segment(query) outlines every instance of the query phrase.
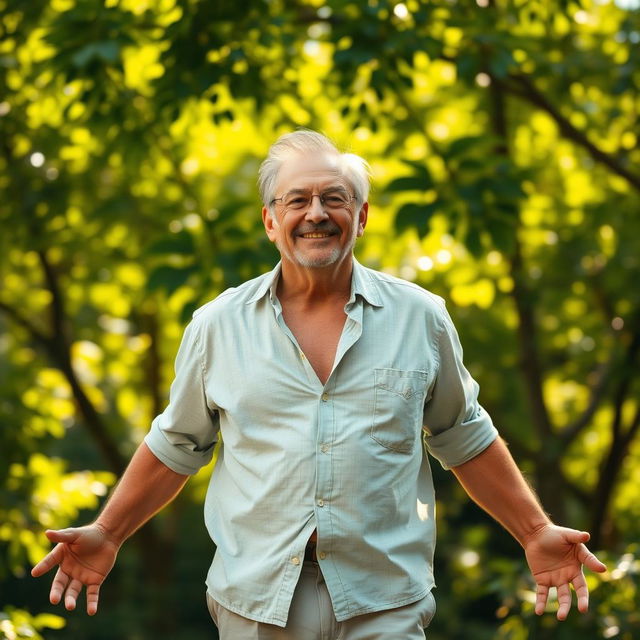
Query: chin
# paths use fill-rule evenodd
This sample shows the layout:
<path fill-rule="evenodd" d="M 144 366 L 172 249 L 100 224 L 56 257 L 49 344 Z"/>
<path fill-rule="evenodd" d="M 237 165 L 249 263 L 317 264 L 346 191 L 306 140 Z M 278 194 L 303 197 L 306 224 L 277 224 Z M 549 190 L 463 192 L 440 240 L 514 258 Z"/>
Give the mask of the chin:
<path fill-rule="evenodd" d="M 343 257 L 341 252 L 338 248 L 325 255 L 315 256 L 304 255 L 297 253 L 294 254 L 295 260 L 299 265 L 305 268 L 322 268 L 331 266 L 335 264 Z"/>

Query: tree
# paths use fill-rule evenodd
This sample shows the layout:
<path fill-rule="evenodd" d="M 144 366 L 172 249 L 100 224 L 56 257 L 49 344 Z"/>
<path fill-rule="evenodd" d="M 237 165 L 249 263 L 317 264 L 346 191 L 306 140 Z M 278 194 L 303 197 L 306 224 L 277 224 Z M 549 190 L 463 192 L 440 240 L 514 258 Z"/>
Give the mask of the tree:
<path fill-rule="evenodd" d="M 394 271 L 446 296 L 462 336 L 469 365 L 484 389 L 481 397 L 555 518 L 592 529 L 595 545 L 621 554 L 631 542 L 638 515 L 638 353 L 640 342 L 638 278 L 638 109 L 640 13 L 609 2 L 416 1 L 248 1 L 242 4 L 199 0 L 3 1 L 0 28 L 0 168 L 0 321 L 4 330 L 0 385 L 4 416 L 0 541 L 4 540 L 3 578 L 19 585 L 25 567 L 44 551 L 43 527 L 72 523 L 83 509 L 93 510 L 164 403 L 180 332 L 195 308 L 224 289 L 267 269 L 276 258 L 261 229 L 255 181 L 257 166 L 275 135 L 300 125 L 320 129 L 370 160 L 374 172 L 373 214 L 358 252 L 365 264 Z M 460 574 L 441 571 L 451 589 L 441 602 L 468 608 L 477 639 L 501 626 L 503 637 L 526 637 L 527 602 L 511 598 L 521 580 L 515 552 L 502 552 L 502 538 L 466 507 L 454 508 L 441 505 L 446 551 L 456 555 Z M 125 566 L 148 567 L 161 596 L 147 614 L 166 632 L 177 614 L 167 593 L 186 558 L 178 543 L 183 519 L 196 517 L 205 476 L 196 478 L 175 508 L 138 534 Z M 497 560 L 490 569 L 501 578 L 492 585 L 464 551 L 475 545 Z M 455 585 L 477 579 L 479 599 L 499 610 L 501 623 Z M 613 605 L 604 597 L 601 611 L 586 623 L 601 630 Z M 437 616 L 433 633 L 465 634 Z M 621 634 L 639 623 L 620 606 Z M 115 576 L 125 593 L 134 593 L 125 571 Z M 444 499 L 458 490 L 444 476 L 440 478 Z M 632 601 L 638 594 L 621 578 L 619 591 Z M 611 583 L 597 582 L 595 595 L 616 589 Z M 153 563 L 159 552 L 168 562 Z"/>

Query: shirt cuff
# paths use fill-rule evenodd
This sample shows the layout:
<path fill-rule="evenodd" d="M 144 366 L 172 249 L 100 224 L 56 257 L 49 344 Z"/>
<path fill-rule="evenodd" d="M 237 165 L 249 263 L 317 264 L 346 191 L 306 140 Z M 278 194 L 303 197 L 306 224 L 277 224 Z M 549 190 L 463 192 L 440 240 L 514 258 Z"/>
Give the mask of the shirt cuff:
<path fill-rule="evenodd" d="M 427 450 L 440 462 L 444 469 L 449 469 L 460 465 L 472 459 L 483 451 L 498 437 L 498 433 L 485 409 L 481 409 L 471 420 L 456 425 L 435 435 L 426 434 L 424 440 Z"/>
<path fill-rule="evenodd" d="M 188 449 L 183 446 L 173 444 L 169 442 L 165 434 L 158 428 L 153 426 L 144 439 L 144 440 L 151 451 L 159 460 L 169 468 L 177 473 L 184 475 L 192 475 L 198 472 L 200 469 L 211 461 L 213 455 L 214 445 L 202 451 Z"/>

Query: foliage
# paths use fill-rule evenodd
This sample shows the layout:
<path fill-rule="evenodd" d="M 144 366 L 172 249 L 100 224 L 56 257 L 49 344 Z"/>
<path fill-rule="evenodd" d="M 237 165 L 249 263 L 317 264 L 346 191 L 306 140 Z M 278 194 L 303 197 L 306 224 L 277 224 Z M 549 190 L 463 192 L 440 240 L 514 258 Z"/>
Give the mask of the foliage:
<path fill-rule="evenodd" d="M 42 640 L 43 636 L 38 632 L 46 628 L 55 629 L 59 629 L 64 627 L 64 618 L 50 614 L 40 614 L 33 616 L 26 611 L 12 607 L 7 607 L 5 611 L 0 612 L 0 637 L 4 640 L 16 640 L 23 639 Z"/>
<path fill-rule="evenodd" d="M 446 297 L 462 337 L 468 365 L 481 384 L 483 400 L 555 519 L 592 530 L 594 547 L 608 549 L 611 565 L 635 567 L 634 537 L 639 514 L 640 344 L 639 229 L 640 149 L 638 143 L 640 10 L 631 0 L 433 0 L 248 0 L 238 3 L 197 0 L 0 0 L 0 413 L 0 567 L 6 625 L 11 605 L 35 611 L 45 606 L 45 588 L 25 578 L 27 566 L 45 551 L 44 530 L 89 519 L 166 400 L 177 343 L 192 311 L 219 292 L 269 268 L 277 258 L 261 227 L 255 181 L 258 164 L 276 135 L 302 125 L 319 129 L 371 162 L 374 181 L 371 216 L 357 255 L 365 263 L 406 277 Z M 519 550 L 465 502 L 449 476 L 439 472 L 440 592 L 433 637 L 563 637 L 572 633 L 625 638 L 637 633 L 637 569 L 592 579 L 594 614 L 556 626 L 551 615 L 534 624 Z M 190 483 L 180 501 L 134 537 L 105 589 L 105 616 L 112 612 L 129 637 L 199 637 L 209 633 L 197 576 L 203 576 L 211 549 L 199 522 L 206 471 Z M 95 638 L 108 631 L 74 615 L 62 633 Z M 184 530 L 194 539 L 189 550 L 179 544 Z M 140 575 L 156 586 L 138 593 Z M 172 597 L 176 579 L 183 599 Z"/>

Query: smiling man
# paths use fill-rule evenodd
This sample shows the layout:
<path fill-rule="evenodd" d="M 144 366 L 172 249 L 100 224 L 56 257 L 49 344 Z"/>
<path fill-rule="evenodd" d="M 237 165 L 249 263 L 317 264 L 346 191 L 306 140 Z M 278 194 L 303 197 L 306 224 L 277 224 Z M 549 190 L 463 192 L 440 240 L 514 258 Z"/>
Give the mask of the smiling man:
<path fill-rule="evenodd" d="M 588 592 L 581 566 L 600 572 L 606 569 L 585 547 L 589 534 L 553 525 L 521 475 L 488 416 L 478 402 L 478 387 L 464 367 L 459 340 L 441 299 L 411 283 L 363 267 L 353 258 L 353 246 L 367 224 L 369 179 L 366 163 L 357 156 L 340 153 L 326 137 L 312 131 L 299 131 L 279 138 L 261 167 L 259 180 L 265 231 L 282 256 L 274 270 L 224 293 L 197 311 L 182 340 L 168 407 L 158 416 L 98 519 L 88 526 L 46 533 L 57 546 L 32 570 L 35 577 L 58 565 L 49 598 L 73 610 L 82 587 L 86 587 L 88 614 L 97 612 L 99 590 L 124 540 L 176 495 L 188 478 L 210 460 L 220 433 L 224 438 L 205 501 L 205 522 L 217 549 L 206 579 L 208 607 L 223 640 L 309 640 L 420 639 L 435 613 L 433 558 L 435 543 L 435 497 L 427 452 L 453 471 L 470 496 L 513 534 L 522 546 L 537 586 L 536 613 L 543 613 L 550 587 L 558 587 L 558 618 L 565 619 L 571 606 L 570 584 L 575 588 L 580 612 L 588 609 Z"/>

